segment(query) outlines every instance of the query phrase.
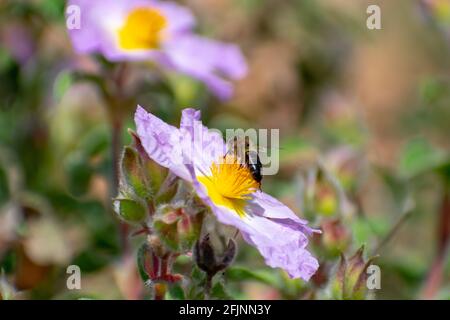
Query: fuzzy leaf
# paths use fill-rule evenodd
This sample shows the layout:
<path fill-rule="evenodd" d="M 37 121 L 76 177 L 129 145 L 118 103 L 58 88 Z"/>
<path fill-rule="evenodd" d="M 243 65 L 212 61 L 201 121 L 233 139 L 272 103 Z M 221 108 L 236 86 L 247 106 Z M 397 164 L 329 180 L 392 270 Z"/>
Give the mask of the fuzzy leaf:
<path fill-rule="evenodd" d="M 133 222 L 135 223 L 140 222 L 145 219 L 147 213 L 145 208 L 139 202 L 129 199 L 114 199 L 114 207 L 116 212 L 124 221 L 129 222 Z"/>

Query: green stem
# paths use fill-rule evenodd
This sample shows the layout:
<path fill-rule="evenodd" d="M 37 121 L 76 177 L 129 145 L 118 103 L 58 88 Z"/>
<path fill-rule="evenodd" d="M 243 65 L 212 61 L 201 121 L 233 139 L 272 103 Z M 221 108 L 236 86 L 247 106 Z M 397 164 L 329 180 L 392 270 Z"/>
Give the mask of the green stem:
<path fill-rule="evenodd" d="M 119 186 L 120 166 L 121 140 L 122 122 L 121 120 L 114 120 L 113 118 L 111 125 L 112 126 L 111 131 L 111 149 L 112 169 L 112 173 L 111 196 L 116 198 L 118 191 Z"/>
<path fill-rule="evenodd" d="M 397 222 L 387 234 L 379 243 L 373 251 L 373 255 L 375 255 L 379 253 L 382 249 L 394 236 L 398 231 L 403 224 L 412 213 L 412 211 L 410 210 L 406 210 Z"/>
<path fill-rule="evenodd" d="M 112 72 L 111 77 L 115 86 L 114 94 L 105 93 L 105 98 L 109 106 L 109 113 L 111 128 L 111 153 L 112 165 L 111 198 L 116 197 L 119 191 L 121 163 L 122 135 L 124 112 L 125 107 L 126 109 L 126 99 L 124 99 L 124 95 L 123 88 L 127 73 L 127 64 L 121 64 Z M 125 255 L 130 253 L 130 248 L 128 239 L 129 227 L 126 223 L 121 221 L 119 225 L 120 241 Z"/>
<path fill-rule="evenodd" d="M 205 300 L 209 300 L 210 298 L 211 289 L 212 287 L 212 283 L 213 275 L 207 274 L 204 290 L 204 298 Z"/>
<path fill-rule="evenodd" d="M 121 155 L 122 141 L 121 137 L 123 124 L 121 119 L 118 119 L 112 116 L 111 127 L 111 149 L 112 169 L 111 194 L 111 199 L 117 196 L 119 191 L 120 175 L 120 160 Z M 121 221 L 119 225 L 120 241 L 124 254 L 127 254 L 130 250 L 128 238 L 129 231 L 129 227 L 126 223 Z"/>

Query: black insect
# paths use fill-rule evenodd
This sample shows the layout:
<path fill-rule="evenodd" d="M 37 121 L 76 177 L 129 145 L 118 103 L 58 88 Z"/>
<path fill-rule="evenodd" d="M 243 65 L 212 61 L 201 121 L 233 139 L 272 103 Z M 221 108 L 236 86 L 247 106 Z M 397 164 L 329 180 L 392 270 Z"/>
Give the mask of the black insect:
<path fill-rule="evenodd" d="M 263 176 L 262 175 L 262 165 L 257 150 L 251 144 L 249 137 L 245 137 L 245 139 L 238 137 L 234 137 L 229 141 L 228 146 L 228 152 L 231 152 L 240 159 L 244 159 L 243 163 L 244 163 L 251 173 L 254 180 L 259 184 L 260 189 Z M 240 155 L 244 155 L 243 157 Z"/>
<path fill-rule="evenodd" d="M 259 183 L 258 184 L 261 189 L 262 175 L 262 166 L 258 153 L 255 151 L 247 150 L 245 153 L 245 163 L 248 168 L 250 171 L 254 180 Z"/>

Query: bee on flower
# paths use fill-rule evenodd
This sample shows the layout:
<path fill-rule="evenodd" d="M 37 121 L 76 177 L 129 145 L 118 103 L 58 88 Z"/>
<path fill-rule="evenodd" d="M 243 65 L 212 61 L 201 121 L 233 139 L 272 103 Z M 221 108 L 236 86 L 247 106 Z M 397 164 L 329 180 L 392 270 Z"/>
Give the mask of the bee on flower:
<path fill-rule="evenodd" d="M 307 249 L 308 236 L 321 231 L 309 228 L 306 220 L 301 219 L 286 206 L 274 198 L 260 190 L 259 183 L 254 177 L 250 168 L 242 164 L 237 157 L 227 151 L 227 146 L 219 133 L 208 130 L 200 121 L 200 111 L 192 109 L 183 109 L 180 128 L 169 125 L 139 106 L 134 116 L 138 135 L 143 147 L 150 158 L 176 175 L 191 184 L 196 194 L 216 217 L 219 222 L 237 228 L 247 243 L 257 248 L 269 266 L 283 269 L 293 278 L 301 278 L 307 281 L 315 273 L 319 266 L 318 262 Z"/>

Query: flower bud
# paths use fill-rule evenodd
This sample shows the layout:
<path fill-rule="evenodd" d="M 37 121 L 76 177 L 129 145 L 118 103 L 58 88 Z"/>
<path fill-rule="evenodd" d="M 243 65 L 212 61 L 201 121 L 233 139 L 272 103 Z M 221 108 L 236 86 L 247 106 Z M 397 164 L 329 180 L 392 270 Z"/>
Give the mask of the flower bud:
<path fill-rule="evenodd" d="M 364 299 L 367 293 L 366 280 L 367 282 L 367 275 L 366 271 L 373 258 L 372 258 L 365 262 L 363 256 L 364 246 L 363 246 L 348 260 L 342 255 L 335 277 L 332 279 L 331 286 L 333 298 L 337 299 L 352 300 L 359 300 Z"/>
<path fill-rule="evenodd" d="M 210 241 L 209 235 L 206 235 L 203 239 L 197 242 L 194 248 L 194 252 L 193 253 L 195 261 L 201 270 L 207 273 L 214 273 L 217 264 L 215 255 L 214 250 Z"/>
<path fill-rule="evenodd" d="M 183 206 L 169 205 L 165 205 L 160 207 L 159 207 L 155 216 L 153 226 L 161 240 L 172 250 L 177 252 L 190 250 L 198 238 L 200 231 L 203 218 L 203 213 L 189 214 Z"/>
<path fill-rule="evenodd" d="M 333 220 L 328 220 L 322 223 L 322 229 L 323 233 L 321 238 L 323 246 L 326 250 L 328 254 L 334 257 L 339 255 L 340 252 L 344 252 L 347 248 L 350 243 L 350 234 L 347 228 L 337 219 Z"/>
<path fill-rule="evenodd" d="M 200 225 L 196 223 L 194 216 L 190 216 L 189 214 L 182 215 L 177 223 L 177 231 L 179 238 L 180 243 L 184 248 L 189 249 L 193 246 L 198 237 L 200 230 L 199 228 L 195 228 Z"/>
<path fill-rule="evenodd" d="M 328 217 L 333 216 L 337 212 L 338 206 L 338 199 L 335 190 L 329 184 L 325 183 L 318 183 L 316 189 L 315 201 L 316 211 L 321 215 Z"/>
<path fill-rule="evenodd" d="M 226 269 L 232 262 L 236 254 L 236 244 L 234 240 L 230 239 L 226 248 L 223 253 L 220 257 L 217 256 L 211 243 L 209 235 L 206 235 L 203 239 L 197 242 L 194 248 L 194 259 L 199 268 L 205 272 L 208 276 L 212 277 L 217 273 L 221 271 Z"/>
<path fill-rule="evenodd" d="M 138 152 L 133 147 L 125 146 L 122 157 L 121 164 L 122 182 L 128 190 L 133 191 L 135 195 L 143 199 L 147 199 L 151 194 L 151 187 L 149 182 L 149 178 L 145 171 L 143 164 Z"/>
<path fill-rule="evenodd" d="M 149 246 L 154 254 L 159 257 L 162 257 L 167 254 L 167 249 L 166 251 L 165 247 L 161 241 L 160 237 L 159 237 L 156 235 L 148 235 L 147 240 L 147 244 L 148 242 Z"/>

